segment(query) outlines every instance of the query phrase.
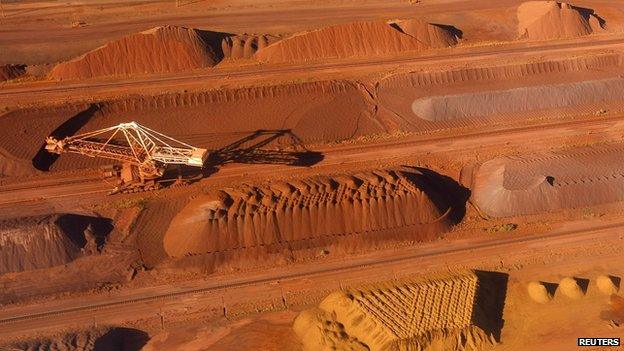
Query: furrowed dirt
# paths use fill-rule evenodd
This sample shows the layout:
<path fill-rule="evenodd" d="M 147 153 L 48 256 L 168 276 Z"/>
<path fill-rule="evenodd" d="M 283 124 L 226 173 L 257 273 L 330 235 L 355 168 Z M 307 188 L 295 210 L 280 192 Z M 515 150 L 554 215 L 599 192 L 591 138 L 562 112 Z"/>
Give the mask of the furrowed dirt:
<path fill-rule="evenodd" d="M 622 162 L 624 119 L 623 41 L 624 5 L 614 1 L 432 1 L 375 0 L 360 2 L 299 0 L 206 2 L 113 0 L 99 3 L 3 2 L 0 6 L 0 122 L 0 348 L 97 351 L 224 350 L 573 350 L 580 335 L 608 338 L 624 337 L 621 290 Z"/>

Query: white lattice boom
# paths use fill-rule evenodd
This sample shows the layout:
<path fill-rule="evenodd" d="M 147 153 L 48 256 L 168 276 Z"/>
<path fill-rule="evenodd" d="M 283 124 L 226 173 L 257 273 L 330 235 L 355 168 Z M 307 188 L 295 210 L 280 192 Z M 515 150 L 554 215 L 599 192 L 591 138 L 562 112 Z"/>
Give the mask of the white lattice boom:
<path fill-rule="evenodd" d="M 197 148 L 150 129 L 135 122 L 120 124 L 112 127 L 72 136 L 59 140 L 53 137 L 47 137 L 45 147 L 48 152 L 60 154 L 70 152 L 88 156 L 112 159 L 137 165 L 141 173 L 148 176 L 161 176 L 166 165 L 184 165 L 198 167 L 202 167 L 207 157 L 207 149 Z"/>

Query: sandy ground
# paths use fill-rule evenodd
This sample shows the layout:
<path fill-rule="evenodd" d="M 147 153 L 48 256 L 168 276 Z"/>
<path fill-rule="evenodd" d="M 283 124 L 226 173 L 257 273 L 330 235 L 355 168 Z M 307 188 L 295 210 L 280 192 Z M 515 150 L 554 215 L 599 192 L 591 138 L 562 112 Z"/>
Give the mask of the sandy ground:
<path fill-rule="evenodd" d="M 78 2 L 72 11 L 52 2 L 46 5 L 34 3 L 12 3 L 4 5 L 4 25 L 6 32 L 2 45 L 12 51 L 4 51 L 8 56 L 2 59 L 8 61 L 19 60 L 29 64 L 38 64 L 57 61 L 71 57 L 128 33 L 137 32 L 168 22 L 211 30 L 238 33 L 256 33 L 269 32 L 278 34 L 313 28 L 320 24 L 325 25 L 363 19 L 392 18 L 420 13 L 435 13 L 447 5 L 432 2 L 423 8 L 412 6 L 406 1 L 394 1 L 390 3 L 378 1 L 369 2 L 363 6 L 356 6 L 352 3 L 339 1 L 323 2 L 310 1 L 258 2 L 240 2 L 226 5 L 222 1 L 213 4 L 201 1 L 176 8 L 173 1 L 152 2 L 112 2 L 102 5 L 91 6 Z M 459 2 L 458 10 L 500 7 L 504 4 L 485 4 L 479 1 L 452 1 L 455 7 Z M 50 46 L 48 43 L 63 38 L 74 38 L 62 48 Z M 37 32 L 41 35 L 26 35 L 25 28 Z M 85 26 L 71 27 L 75 22 L 84 22 Z M 519 1 L 505 1 L 505 5 L 512 6 Z M 42 24 L 53 31 L 42 28 Z"/>
<path fill-rule="evenodd" d="M 2 1 L 0 15 L 0 110 L 0 298 L 0 347 L 72 350 L 305 350 L 292 325 L 301 311 L 317 306 L 330 293 L 389 280 L 396 282 L 466 268 L 505 275 L 504 305 L 483 307 L 503 321 L 494 334 L 497 344 L 480 343 L 479 350 L 574 350 L 577 337 L 624 337 L 618 291 L 612 297 L 598 289 L 599 276 L 622 277 L 622 139 L 624 107 L 622 88 L 624 5 L 614 1 L 578 0 L 569 7 L 552 3 L 522 5 L 519 0 L 324 1 L 182 1 Z M 127 195 L 107 195 L 115 183 L 98 168 L 111 161 L 72 155 L 50 156 L 43 147 L 45 136 L 61 138 L 131 120 L 210 151 L 210 161 L 203 173 L 183 170 L 192 182 L 188 186 Z M 538 303 L 528 292 L 529 282 L 560 284 L 546 303 Z M 577 278 L 581 289 L 568 288 L 565 278 Z M 472 332 L 473 320 L 460 324 Z"/>

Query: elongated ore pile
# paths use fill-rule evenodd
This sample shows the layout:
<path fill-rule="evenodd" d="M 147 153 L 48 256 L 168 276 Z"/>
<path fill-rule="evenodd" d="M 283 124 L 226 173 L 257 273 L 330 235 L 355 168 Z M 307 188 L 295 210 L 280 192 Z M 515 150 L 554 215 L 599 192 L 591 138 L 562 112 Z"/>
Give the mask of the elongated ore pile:
<path fill-rule="evenodd" d="M 443 192 L 430 177 L 414 169 L 402 168 L 360 174 L 310 178 L 294 181 L 272 183 L 266 186 L 244 186 L 226 189 L 200 196 L 192 200 L 174 217 L 162 239 L 162 246 L 168 257 L 178 258 L 197 255 L 209 255 L 220 257 L 236 252 L 255 252 L 260 256 L 266 253 L 338 246 L 353 248 L 358 245 L 373 245 L 380 242 L 398 240 L 419 241 L 433 238 L 450 227 L 449 212 L 450 208 Z"/>

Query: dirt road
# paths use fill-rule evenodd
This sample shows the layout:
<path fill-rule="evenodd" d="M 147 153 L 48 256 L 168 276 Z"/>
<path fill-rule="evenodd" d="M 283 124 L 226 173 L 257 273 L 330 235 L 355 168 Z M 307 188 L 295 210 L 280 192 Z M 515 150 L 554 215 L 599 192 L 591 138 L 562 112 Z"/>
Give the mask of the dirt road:
<path fill-rule="evenodd" d="M 55 63 L 73 58 L 108 42 L 129 34 L 166 24 L 176 25 L 229 33 L 289 33 L 354 20 L 385 19 L 433 14 L 448 10 L 449 6 L 458 11 L 499 8 L 516 4 L 520 0 L 505 0 L 492 3 L 475 0 L 463 1 L 428 1 L 412 7 L 408 1 L 401 0 L 381 1 L 377 0 L 354 3 L 339 1 L 279 1 L 235 1 L 229 6 L 220 6 L 220 2 L 214 4 L 209 1 L 193 1 L 195 5 L 175 7 L 176 1 L 115 1 L 97 2 L 71 1 L 61 5 L 48 2 L 41 4 L 20 1 L 3 4 L 2 28 L 0 28 L 0 64 L 16 63 L 33 64 Z M 76 27 L 74 23 L 85 23 Z"/>
<path fill-rule="evenodd" d="M 47 303 L 5 308 L 0 313 L 0 338 L 8 339 L 19 336 L 26 331 L 30 333 L 77 325 L 120 323 L 159 316 L 164 318 L 168 314 L 201 310 L 214 316 L 225 315 L 234 315 L 252 306 L 268 305 L 272 308 L 286 308 L 307 303 L 296 299 L 298 291 L 306 290 L 319 291 L 333 290 L 351 284 L 381 280 L 421 273 L 430 269 L 442 269 L 451 261 L 455 267 L 466 265 L 478 267 L 484 264 L 484 258 L 512 260 L 515 255 L 537 256 L 571 247 L 588 247 L 597 243 L 622 246 L 620 229 L 624 222 L 618 220 L 610 222 L 589 222 L 577 223 L 573 229 L 565 228 L 538 235 L 531 235 L 469 239 L 451 242 L 443 241 L 420 245 L 417 249 L 412 247 L 400 250 L 376 252 L 350 260 L 340 260 L 321 262 L 314 265 L 299 265 L 277 268 L 264 272 L 248 273 L 241 276 L 224 276 L 198 281 L 123 291 L 115 293 L 52 301 Z"/>
<path fill-rule="evenodd" d="M 451 50 L 441 50 L 416 56 L 393 58 L 376 58 L 328 63 L 307 64 L 304 70 L 299 65 L 289 66 L 257 66 L 222 68 L 157 75 L 128 78 L 114 78 L 103 81 L 94 80 L 80 83 L 62 83 L 45 81 L 7 86 L 0 90 L 0 106 L 14 106 L 34 104 L 40 104 L 46 101 L 50 102 L 112 97 L 127 94 L 161 93 L 178 89 L 217 86 L 219 82 L 223 83 L 236 79 L 258 82 L 269 82 L 286 77 L 294 79 L 300 76 L 331 79 L 338 71 L 342 75 L 363 70 L 372 70 L 381 71 L 400 66 L 436 65 L 437 67 L 464 62 L 482 62 L 492 60 L 510 60 L 527 56 L 536 57 L 547 55 L 568 55 L 579 53 L 620 49 L 624 41 L 624 37 L 605 36 L 603 37 L 588 37 L 562 41 L 558 44 L 530 43 L 515 43 L 493 46 L 457 48 Z"/>
<path fill-rule="evenodd" d="M 591 134 L 602 135 L 603 141 L 618 140 L 624 127 L 623 115 L 603 117 L 595 117 L 591 119 L 561 121 L 529 126 L 492 128 L 459 135 L 433 136 L 413 136 L 403 139 L 360 145 L 352 145 L 328 147 L 315 150 L 323 154 L 323 160 L 311 167 L 315 171 L 319 170 L 333 171 L 354 165 L 369 163 L 379 163 L 421 154 L 444 152 L 454 152 L 476 148 L 482 150 L 489 148 L 494 149 L 507 145 L 529 145 L 536 150 L 549 147 L 556 140 L 574 136 Z M 19 205 L 29 206 L 34 203 L 62 198 L 66 199 L 103 196 L 114 187 L 96 175 L 92 175 L 82 179 L 77 178 L 53 177 L 44 181 L 38 180 L 21 182 L 16 185 L 8 185 L 0 186 L 0 210 L 13 210 Z M 286 172 L 293 173 L 298 171 L 296 167 L 285 165 L 265 165 L 231 164 L 220 168 L 217 173 L 204 179 L 199 183 L 205 185 L 218 180 L 239 178 L 248 174 L 268 176 Z"/>

